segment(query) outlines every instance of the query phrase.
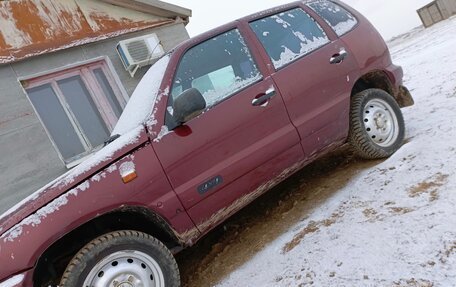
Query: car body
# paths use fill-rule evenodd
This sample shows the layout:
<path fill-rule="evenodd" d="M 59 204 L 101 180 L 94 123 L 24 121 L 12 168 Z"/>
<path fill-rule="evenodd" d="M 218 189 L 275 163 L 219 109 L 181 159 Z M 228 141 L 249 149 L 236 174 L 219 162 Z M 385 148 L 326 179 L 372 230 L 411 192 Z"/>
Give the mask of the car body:
<path fill-rule="evenodd" d="M 0 286 L 42 286 L 57 285 L 68 263 L 77 252 L 96 237 L 113 231 L 134 230 L 153 236 L 174 253 L 193 244 L 205 234 L 263 193 L 320 156 L 346 143 L 350 133 L 350 111 L 352 97 L 368 89 L 379 89 L 394 97 L 400 107 L 412 105 L 414 101 L 402 83 L 403 69 L 393 64 L 386 43 L 365 17 L 339 1 L 305 1 L 292 3 L 255 14 L 222 26 L 184 42 L 154 65 L 139 85 L 113 133 L 120 136 L 83 163 L 33 194 L 0 218 L 0 282 Z M 176 115 L 190 103 L 179 100 L 186 91 L 189 99 L 199 97 L 195 87 L 204 97 L 205 105 L 181 117 Z M 333 10 L 346 15 L 339 19 L 321 18 Z M 288 33 L 286 37 L 273 36 L 283 28 Z M 286 40 L 293 48 L 277 44 Z M 181 101 L 184 107 L 175 108 Z M 397 135 L 399 145 L 403 140 Z"/>

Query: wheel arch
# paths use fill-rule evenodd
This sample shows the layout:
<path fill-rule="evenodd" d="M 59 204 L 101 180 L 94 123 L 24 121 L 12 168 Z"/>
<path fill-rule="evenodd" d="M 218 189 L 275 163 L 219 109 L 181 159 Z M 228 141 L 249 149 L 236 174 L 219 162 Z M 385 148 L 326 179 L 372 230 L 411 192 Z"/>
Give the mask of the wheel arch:
<path fill-rule="evenodd" d="M 53 278 L 59 279 L 68 263 L 75 254 L 88 243 L 99 236 L 112 231 L 128 230 L 132 230 L 146 233 L 156 238 L 171 250 L 179 250 L 181 245 L 170 225 L 161 216 L 145 207 L 135 206 L 126 206 L 99 216 L 88 221 L 65 235 L 56 241 L 43 252 L 37 261 L 33 277 L 34 286 L 57 286 L 58 282 L 52 282 Z"/>
<path fill-rule="evenodd" d="M 375 88 L 383 90 L 393 96 L 397 100 L 396 96 L 396 92 L 394 86 L 392 82 L 388 76 L 387 72 L 380 70 L 373 70 L 361 76 L 355 83 L 352 89 L 351 95 L 352 97 L 357 94 L 363 91 L 368 89 Z"/>

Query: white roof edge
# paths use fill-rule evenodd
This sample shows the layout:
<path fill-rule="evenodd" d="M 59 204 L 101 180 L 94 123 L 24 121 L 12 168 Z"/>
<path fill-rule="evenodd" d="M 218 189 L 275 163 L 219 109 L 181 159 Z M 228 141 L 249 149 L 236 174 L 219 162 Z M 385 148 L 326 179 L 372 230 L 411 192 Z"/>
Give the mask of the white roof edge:
<path fill-rule="evenodd" d="M 101 0 L 101 1 L 115 5 L 136 10 L 147 13 L 154 14 L 158 16 L 167 17 L 180 17 L 186 19 L 192 16 L 192 10 L 176 5 L 157 0 Z"/>

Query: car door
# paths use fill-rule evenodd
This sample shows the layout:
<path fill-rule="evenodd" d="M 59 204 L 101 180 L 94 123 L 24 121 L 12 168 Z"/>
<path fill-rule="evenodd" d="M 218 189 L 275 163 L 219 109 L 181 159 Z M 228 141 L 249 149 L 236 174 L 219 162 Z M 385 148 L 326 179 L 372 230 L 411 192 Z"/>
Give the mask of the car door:
<path fill-rule="evenodd" d="M 196 88 L 201 92 L 207 104 L 206 112 L 189 121 L 161 139 L 154 140 L 153 146 L 173 187 L 188 213 L 200 230 L 204 232 L 251 201 L 272 184 L 267 182 L 284 175 L 285 170 L 302 160 L 304 156 L 297 131 L 290 121 L 281 96 L 277 87 L 268 73 L 259 67 L 239 30 L 234 28 L 230 30 L 201 42 L 187 49 L 181 57 L 172 82 L 167 123 L 172 119 L 172 101 L 188 88 Z"/>
<path fill-rule="evenodd" d="M 270 67 L 273 80 L 279 87 L 292 121 L 296 127 L 302 140 L 302 145 L 307 156 L 311 156 L 329 145 L 345 140 L 348 134 L 350 97 L 353 82 L 359 73 L 355 59 L 340 40 L 332 32 L 328 33 L 322 27 L 321 23 L 328 29 L 324 22 L 320 23 L 314 18 L 302 7 L 295 8 L 252 21 L 249 23 L 257 39 L 257 45 L 263 48 L 264 56 L 270 60 Z"/>

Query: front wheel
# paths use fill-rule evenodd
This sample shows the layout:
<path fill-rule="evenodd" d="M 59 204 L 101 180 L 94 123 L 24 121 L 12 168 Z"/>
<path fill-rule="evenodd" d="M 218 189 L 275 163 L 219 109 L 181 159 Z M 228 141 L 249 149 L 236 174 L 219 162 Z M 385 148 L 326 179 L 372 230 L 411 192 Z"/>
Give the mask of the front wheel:
<path fill-rule="evenodd" d="M 368 89 L 357 94 L 351 99 L 350 122 L 349 142 L 359 156 L 368 159 L 376 159 L 388 157 L 397 151 L 401 146 L 404 139 L 405 131 L 404 119 L 401 111 L 395 99 L 385 91 L 378 89 Z"/>
<path fill-rule="evenodd" d="M 176 287 L 180 286 L 180 279 L 179 272 L 176 261 L 168 249 L 160 242 L 156 239 L 144 233 L 133 231 L 118 231 L 103 235 L 90 242 L 75 255 L 68 265 L 63 275 L 59 286 L 66 287 L 123 287 L 125 286 Z"/>

